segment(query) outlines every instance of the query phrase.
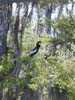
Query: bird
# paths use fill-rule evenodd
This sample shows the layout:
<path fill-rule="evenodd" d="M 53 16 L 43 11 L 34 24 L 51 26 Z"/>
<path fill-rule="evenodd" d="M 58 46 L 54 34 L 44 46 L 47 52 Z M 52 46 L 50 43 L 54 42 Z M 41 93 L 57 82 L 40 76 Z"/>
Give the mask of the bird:
<path fill-rule="evenodd" d="M 32 57 L 37 54 L 40 48 L 40 43 L 41 43 L 43 42 L 39 41 L 35 44 L 37 45 L 32 49 L 30 50 L 29 55 L 31 57 Z"/>

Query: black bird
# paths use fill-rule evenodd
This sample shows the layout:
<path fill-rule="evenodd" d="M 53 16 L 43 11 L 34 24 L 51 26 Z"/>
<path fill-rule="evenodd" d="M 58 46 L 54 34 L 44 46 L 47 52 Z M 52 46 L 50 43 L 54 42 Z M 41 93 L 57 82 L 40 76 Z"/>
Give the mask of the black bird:
<path fill-rule="evenodd" d="M 37 45 L 32 49 L 31 50 L 29 54 L 30 57 L 32 57 L 38 52 L 40 47 L 40 43 L 41 43 L 43 42 L 39 41 L 35 44 Z"/>

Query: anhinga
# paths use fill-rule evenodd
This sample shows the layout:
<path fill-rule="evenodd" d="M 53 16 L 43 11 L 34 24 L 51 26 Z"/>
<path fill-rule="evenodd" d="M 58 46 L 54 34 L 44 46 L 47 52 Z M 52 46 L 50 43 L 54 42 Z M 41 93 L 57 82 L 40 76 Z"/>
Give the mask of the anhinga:
<path fill-rule="evenodd" d="M 32 57 L 38 52 L 40 47 L 40 43 L 41 43 L 43 42 L 39 41 L 35 44 L 37 45 L 32 49 L 31 50 L 29 54 L 30 57 Z"/>

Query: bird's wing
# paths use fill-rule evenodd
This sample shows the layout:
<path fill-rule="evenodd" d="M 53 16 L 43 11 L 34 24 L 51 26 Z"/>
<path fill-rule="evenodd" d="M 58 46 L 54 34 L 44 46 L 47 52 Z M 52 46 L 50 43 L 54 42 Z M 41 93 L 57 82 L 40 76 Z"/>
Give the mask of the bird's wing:
<path fill-rule="evenodd" d="M 36 49 L 36 48 L 34 48 L 30 51 L 29 55 L 33 54 L 38 51 Z"/>

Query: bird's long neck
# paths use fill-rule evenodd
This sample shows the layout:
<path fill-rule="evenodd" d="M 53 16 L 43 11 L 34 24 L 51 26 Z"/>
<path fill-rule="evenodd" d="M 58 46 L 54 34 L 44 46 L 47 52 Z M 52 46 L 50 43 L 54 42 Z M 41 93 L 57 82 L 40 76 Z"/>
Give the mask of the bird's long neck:
<path fill-rule="evenodd" d="M 41 45 L 37 45 L 37 50 L 39 50 L 40 46 Z"/>

